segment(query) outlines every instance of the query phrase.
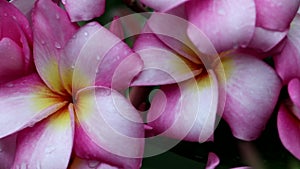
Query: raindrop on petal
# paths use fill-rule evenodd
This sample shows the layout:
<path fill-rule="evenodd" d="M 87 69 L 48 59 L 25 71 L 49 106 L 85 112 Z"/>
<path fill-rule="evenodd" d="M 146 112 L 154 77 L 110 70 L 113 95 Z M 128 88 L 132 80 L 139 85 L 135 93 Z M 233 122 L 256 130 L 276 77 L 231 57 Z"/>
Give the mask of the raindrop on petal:
<path fill-rule="evenodd" d="M 84 32 L 84 35 L 87 36 L 88 36 L 88 32 Z"/>
<path fill-rule="evenodd" d="M 55 150 L 55 147 L 51 146 L 47 147 L 46 146 L 45 153 L 50 154 Z"/>
<path fill-rule="evenodd" d="M 101 59 L 100 55 L 99 57 L 98 55 L 96 59 L 99 61 Z"/>
<path fill-rule="evenodd" d="M 4 13 L 4 16 L 8 16 L 8 14 L 6 13 Z"/>
<path fill-rule="evenodd" d="M 91 168 L 96 168 L 100 163 L 100 162 L 92 160 L 89 160 L 88 162 L 88 166 Z"/>
<path fill-rule="evenodd" d="M 17 19 L 16 16 L 12 16 L 12 17 L 15 21 Z"/>
<path fill-rule="evenodd" d="M 43 40 L 41 40 L 41 44 L 44 45 L 45 45 L 45 41 Z"/>
<path fill-rule="evenodd" d="M 57 13 L 55 17 L 57 18 L 55 19 L 60 19 L 60 15 L 58 14 Z"/>
<path fill-rule="evenodd" d="M 9 87 L 13 87 L 15 85 L 11 83 L 7 83 L 6 86 Z"/>
<path fill-rule="evenodd" d="M 58 42 L 54 42 L 56 43 L 54 44 L 57 49 L 60 49 L 61 47 L 61 46 Z"/>

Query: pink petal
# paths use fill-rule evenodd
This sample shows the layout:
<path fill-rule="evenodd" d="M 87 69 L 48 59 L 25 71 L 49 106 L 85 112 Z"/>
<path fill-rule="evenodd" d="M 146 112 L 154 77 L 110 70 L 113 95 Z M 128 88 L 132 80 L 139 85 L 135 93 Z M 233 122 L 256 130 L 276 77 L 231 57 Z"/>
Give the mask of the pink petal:
<path fill-rule="evenodd" d="M 257 26 L 271 30 L 278 31 L 284 31 L 288 28 L 290 23 L 296 14 L 299 7 L 300 1 L 298 0 L 291 0 L 287 2 L 284 0 L 254 0 L 256 4 L 256 11 L 257 15 L 256 24 Z"/>
<path fill-rule="evenodd" d="M 14 163 L 13 168 L 21 167 L 28 168 L 67 168 L 71 154 L 73 142 L 74 130 L 74 119 L 72 110 L 74 105 L 70 104 L 69 109 L 66 107 L 62 109 L 53 115 L 47 118 L 33 126 L 22 131 L 18 135 L 18 142 L 15 159 Z"/>
<path fill-rule="evenodd" d="M 22 50 L 22 58 L 24 66 L 23 74 L 27 73 L 33 69 L 33 60 L 31 55 L 32 51 L 31 52 L 32 42 L 32 33 L 28 22 L 24 15 L 15 7 L 11 4 L 1 0 L 0 5 L 0 10 L 3 14 L 4 15 L 0 15 L 0 33 L 1 31 L 0 39 L 4 38 L 8 38 L 15 42 Z"/>
<path fill-rule="evenodd" d="M 141 2 L 145 4 L 145 5 L 150 7 L 158 11 L 163 12 L 167 11 L 180 5 L 190 0 L 167 0 L 169 1 L 163 0 L 160 1 L 156 0 L 141 0 Z"/>
<path fill-rule="evenodd" d="M 218 165 L 220 163 L 220 159 L 218 157 L 215 153 L 210 152 L 208 156 L 208 161 L 206 165 L 206 169 L 215 169 Z"/>
<path fill-rule="evenodd" d="M 58 110 L 66 104 L 59 95 L 55 94 L 46 87 L 41 80 L 38 75 L 35 74 L 28 76 L 6 84 L 0 87 L 0 112 L 1 116 L 0 121 L 0 138 L 4 137 L 10 134 L 20 130 L 23 128 L 30 126 Z"/>
<path fill-rule="evenodd" d="M 282 79 L 284 84 L 286 84 L 291 80 L 294 78 L 300 78 L 300 33 L 299 29 L 300 23 L 300 15 L 297 15 L 294 19 L 292 23 L 289 31 L 288 34 L 287 42 L 285 46 L 280 54 L 274 57 L 275 67 L 278 74 L 281 78 Z"/>
<path fill-rule="evenodd" d="M 291 113 L 293 113 L 300 114 L 299 108 L 294 107 L 294 108 L 287 106 L 283 104 L 280 107 L 278 114 L 277 121 L 278 130 L 280 139 L 282 143 L 288 151 L 292 153 L 296 158 L 300 159 L 300 134 L 299 136 L 300 130 L 300 122 L 298 118 Z"/>
<path fill-rule="evenodd" d="M 24 75 L 25 66 L 23 57 L 22 50 L 15 42 L 8 38 L 5 37 L 0 40 L 0 55 L 2 60 L 3 60 L 0 64 L 0 84 L 13 80 Z"/>
<path fill-rule="evenodd" d="M 1 18 L 1 22 L 6 19 L 15 21 L 16 23 L 24 33 L 28 41 L 31 42 L 32 40 L 32 34 L 31 30 L 29 26 L 29 23 L 26 17 L 21 13 L 19 9 L 18 9 L 13 5 L 12 4 L 7 2 L 8 1 L 1 1 L 0 4 L 0 10 L 2 14 L 0 17 Z M 9 25 L 3 25 L 4 27 L 6 26 L 8 30 L 15 26 Z M 12 30 L 9 31 L 13 34 L 19 34 L 15 32 Z M 16 39 L 16 41 L 21 41 L 18 39 Z M 14 29 L 16 29 L 15 27 Z M 1 25 L 3 24 L 0 24 Z M 3 37 L 3 34 L 2 35 Z"/>
<path fill-rule="evenodd" d="M 100 161 L 125 168 L 138 168 L 141 164 L 141 157 L 143 156 L 144 140 L 144 130 L 142 121 L 140 116 L 130 103 L 123 96 L 111 89 L 100 87 L 90 87 L 79 91 L 76 97 L 76 101 L 75 110 L 78 121 L 76 124 L 75 143 L 74 148 L 77 156 L 87 159 L 96 159 Z"/>
<path fill-rule="evenodd" d="M 34 4 L 36 0 L 26 0 L 28 1 L 20 0 L 11 0 L 10 3 L 11 3 L 19 9 L 28 19 L 29 21 L 31 18 L 31 13 L 34 6 Z"/>
<path fill-rule="evenodd" d="M 187 14 L 190 22 L 196 25 L 212 42 L 218 52 L 224 51 L 230 49 L 234 47 L 243 46 L 247 46 L 252 37 L 254 32 L 255 20 L 255 5 L 253 0 L 238 1 L 230 1 L 222 0 L 216 1 L 212 0 L 202 1 L 196 0 L 192 0 L 187 3 L 186 8 Z"/>
<path fill-rule="evenodd" d="M 16 134 L 14 134 L 9 136 L 8 136 L 4 138 L 0 139 L 0 159 L 1 163 L 0 164 L 0 168 L 6 169 L 4 168 L 10 168 L 12 165 L 15 157 L 16 143 Z"/>
<path fill-rule="evenodd" d="M 81 159 L 77 157 L 73 160 L 73 162 L 70 167 L 70 169 L 119 169 L 116 167 L 112 166 L 105 163 L 102 163 L 95 160 L 89 160 Z"/>
<path fill-rule="evenodd" d="M 62 0 L 63 4 L 64 4 L 67 11 L 70 17 L 72 22 L 75 22 L 85 20 L 90 20 L 94 18 L 98 17 L 104 13 L 105 9 L 105 0 L 92 0 L 94 1 L 86 0 Z"/>
<path fill-rule="evenodd" d="M 109 30 L 122 40 L 126 38 L 124 38 L 124 33 L 121 20 L 119 17 L 115 16 L 113 20 L 110 24 L 110 26 Z"/>
<path fill-rule="evenodd" d="M 51 1 L 45 0 L 39 0 L 36 4 L 33 13 L 33 22 L 34 42 L 33 51 L 35 62 L 36 67 L 38 72 L 48 87 L 55 91 L 59 93 L 63 93 L 64 91 L 60 78 L 58 68 L 58 61 L 60 57 L 63 57 L 62 49 L 63 49 L 66 43 L 72 36 L 76 30 L 76 26 L 71 24 L 66 13 L 64 11 Z"/>
<path fill-rule="evenodd" d="M 61 60 L 60 67 L 63 80 L 67 78 L 64 74 L 64 68 L 71 73 L 73 72 L 73 79 L 68 81 L 65 85 L 69 88 L 72 86 L 74 94 L 80 89 L 89 86 L 98 85 L 110 87 L 119 90 L 126 88 L 128 88 L 134 76 L 140 72 L 142 68 L 142 61 L 138 55 L 132 52 L 132 50 L 123 42 L 117 37 L 109 31 L 95 22 L 92 22 L 83 27 L 75 34 L 75 38 L 71 39 L 66 48 L 66 57 Z"/>
<path fill-rule="evenodd" d="M 288 84 L 288 91 L 290 98 L 293 102 L 294 104 L 300 108 L 300 94 L 299 96 L 300 92 L 300 80 L 298 79 L 295 79 L 291 80 Z"/>
<path fill-rule="evenodd" d="M 281 31 L 275 31 L 264 29 L 265 28 L 256 27 L 255 30 L 253 37 L 248 47 L 260 50 L 264 52 L 268 52 L 269 51 L 282 41 L 286 36 L 288 32 L 287 30 L 285 31 L 279 32 Z"/>
<path fill-rule="evenodd" d="M 197 80 L 193 79 L 179 83 L 178 85 L 171 85 L 161 86 L 160 90 L 154 95 L 148 114 L 147 120 L 149 126 L 153 127 L 153 130 L 163 135 L 182 140 L 182 139 L 190 141 L 203 142 L 210 138 L 213 133 L 215 126 L 214 126 L 216 119 L 218 96 L 217 82 L 214 73 L 210 71 L 210 76 L 206 75 L 199 76 Z"/>
<path fill-rule="evenodd" d="M 226 73 L 227 80 L 226 83 L 226 89 L 227 95 L 224 113 L 224 118 L 230 125 L 233 135 L 238 138 L 244 140 L 254 140 L 260 135 L 272 113 L 277 101 L 281 87 L 281 83 L 274 70 L 259 59 L 249 56 L 237 53 L 231 53 L 221 59 Z"/>

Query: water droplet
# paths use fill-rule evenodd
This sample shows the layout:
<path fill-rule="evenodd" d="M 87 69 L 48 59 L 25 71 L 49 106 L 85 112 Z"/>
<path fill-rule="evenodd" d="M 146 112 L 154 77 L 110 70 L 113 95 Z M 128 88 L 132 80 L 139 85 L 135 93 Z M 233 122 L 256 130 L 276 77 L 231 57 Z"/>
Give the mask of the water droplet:
<path fill-rule="evenodd" d="M 88 166 L 91 168 L 96 168 L 99 164 L 99 162 L 97 161 L 89 160 L 88 162 Z"/>
<path fill-rule="evenodd" d="M 47 147 L 46 146 L 45 153 L 50 154 L 55 150 L 55 147 L 51 146 Z"/>
<path fill-rule="evenodd" d="M 219 10 L 217 11 L 219 15 L 225 15 L 225 13 L 224 9 L 220 8 L 221 9 L 217 9 Z"/>
<path fill-rule="evenodd" d="M 58 42 L 54 42 L 56 43 L 54 44 L 57 49 L 60 49 L 61 47 L 61 46 Z"/>
<path fill-rule="evenodd" d="M 95 72 L 98 73 L 99 71 L 97 68 Z"/>
<path fill-rule="evenodd" d="M 45 41 L 43 40 L 41 40 L 41 44 L 44 45 L 45 45 Z"/>
<path fill-rule="evenodd" d="M 75 65 L 72 65 L 71 68 L 74 69 L 75 67 Z"/>
<path fill-rule="evenodd" d="M 88 36 L 88 32 L 84 32 L 84 35 L 87 36 Z"/>
<path fill-rule="evenodd" d="M 11 83 L 7 83 L 6 86 L 9 87 L 13 87 L 15 85 Z"/>
<path fill-rule="evenodd" d="M 100 55 L 99 57 L 98 55 L 96 59 L 99 61 L 101 59 Z"/>
<path fill-rule="evenodd" d="M 55 19 L 60 19 L 60 15 L 58 14 L 57 13 L 55 17 L 57 18 Z"/>
<path fill-rule="evenodd" d="M 76 35 L 73 35 L 72 38 L 75 39 L 76 37 Z"/>
<path fill-rule="evenodd" d="M 8 16 L 8 14 L 6 13 L 4 13 L 4 16 Z"/>
<path fill-rule="evenodd" d="M 12 16 L 12 17 L 15 21 L 17 19 L 16 16 Z"/>

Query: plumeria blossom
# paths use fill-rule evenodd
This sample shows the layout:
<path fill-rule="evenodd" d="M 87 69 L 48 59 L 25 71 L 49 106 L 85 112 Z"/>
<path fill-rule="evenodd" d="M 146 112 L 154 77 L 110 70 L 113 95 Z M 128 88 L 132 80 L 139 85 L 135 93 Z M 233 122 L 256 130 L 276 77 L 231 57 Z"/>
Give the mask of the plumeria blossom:
<path fill-rule="evenodd" d="M 214 100 L 214 94 L 211 89 L 218 90 L 217 82 L 225 90 L 226 98 L 223 117 L 229 124 L 235 137 L 245 140 L 251 140 L 255 139 L 260 135 L 273 111 L 278 98 L 281 87 L 281 82 L 274 70 L 264 62 L 253 56 L 232 50 L 220 53 L 221 63 L 208 62 L 212 65 L 205 66 L 208 60 L 214 60 L 215 54 L 201 35 L 201 31 L 189 28 L 190 24 L 186 25 L 182 23 L 170 21 L 173 19 L 163 19 L 166 14 L 154 13 L 148 22 L 148 34 L 141 35 L 135 43 L 134 49 L 141 57 L 144 61 L 145 65 L 142 72 L 132 84 L 136 86 L 157 85 L 161 85 L 160 89 L 164 94 L 160 92 L 154 95 L 148 115 L 149 124 L 155 132 L 161 133 L 169 128 L 174 129 L 166 135 L 176 138 L 181 138 L 185 128 L 194 122 L 193 126 L 186 136 L 184 140 L 193 141 L 205 141 L 212 132 L 216 117 L 216 112 L 222 114 L 223 110 L 220 109 L 223 100 Z M 220 46 L 227 42 L 229 37 L 219 37 Z M 173 39 L 177 35 L 182 36 L 183 41 L 179 42 Z M 221 64 L 224 69 L 225 77 L 219 72 Z M 195 112 L 198 116 L 190 116 L 190 112 Z M 177 127 L 171 127 L 174 123 L 178 124 Z M 221 91 L 219 96 L 224 98 Z M 159 25 L 164 22 L 164 26 Z M 161 35 L 171 35 L 167 37 Z"/>
<path fill-rule="evenodd" d="M 300 81 L 299 83 L 300 76 L 300 72 L 299 68 L 300 64 L 300 34 L 299 30 L 300 22 L 300 15 L 297 14 L 292 23 L 287 37 L 287 41 L 284 47 L 282 52 L 278 55 L 274 57 L 276 70 L 279 75 L 282 79 L 283 83 L 287 85 L 288 90 L 289 98 L 285 100 L 283 100 L 280 106 L 278 114 L 278 120 L 277 122 L 279 135 L 282 142 L 286 149 L 290 151 L 296 158 L 300 159 L 300 148 L 299 144 L 300 138 L 299 132 L 300 130 L 299 125 L 300 123 L 299 118 L 300 98 L 299 94 L 300 90 Z"/>
<path fill-rule="evenodd" d="M 276 0 L 272 1 L 268 0 L 251 0 L 241 1 L 235 0 L 231 1 L 219 0 L 221 1 L 206 0 L 202 1 L 194 0 L 180 0 L 166 1 L 142 0 L 143 3 L 161 12 L 169 12 L 177 8 L 183 8 L 187 19 L 201 29 L 209 38 L 215 46 L 217 51 L 220 52 L 234 48 L 249 48 L 252 53 L 254 48 L 260 55 L 255 56 L 260 58 L 269 56 L 263 52 L 276 52 L 281 49 L 277 45 L 284 39 L 288 31 L 289 26 L 298 9 L 300 1 L 298 0 L 292 0 L 287 3 L 285 0 Z M 279 49 L 273 50 L 278 47 Z"/>
<path fill-rule="evenodd" d="M 61 1 L 64 6 L 72 22 L 74 22 L 86 20 L 90 20 L 94 18 L 98 17 L 104 13 L 105 9 L 105 0 L 95 0 L 91 1 L 87 0 L 63 0 Z M 26 16 L 30 18 L 32 9 L 36 0 L 29 0 L 25 1 L 21 0 L 11 0 L 11 4 L 12 3 L 22 11 Z M 60 1 L 58 0 L 52 0 L 55 2 L 59 3 Z"/>
<path fill-rule="evenodd" d="M 37 0 L 33 12 L 33 50 L 34 60 L 38 74 L 35 73 L 0 86 L 0 104 L 2 108 L 0 112 L 0 139 L 17 133 L 17 146 L 15 152 L 15 156 L 12 168 L 67 168 L 70 158 L 88 160 L 90 165 L 95 165 L 95 161 L 101 161 L 101 168 L 111 165 L 118 168 L 140 168 L 144 143 L 143 139 L 144 129 L 140 116 L 126 98 L 118 92 L 124 90 L 131 80 L 142 69 L 142 62 L 138 55 L 132 52 L 129 47 L 109 31 L 95 23 L 88 24 L 79 29 L 71 23 L 65 11 L 51 1 L 45 0 Z M 76 163 L 71 165 L 76 168 Z"/>
<path fill-rule="evenodd" d="M 32 46 L 32 33 L 28 21 L 24 15 L 16 8 L 4 0 L 0 0 L 0 9 L 1 13 L 0 18 L 1 22 L 0 23 L 0 54 L 1 60 L 6 60 L 1 62 L 0 67 L 0 84 L 13 80 L 19 77 L 27 74 L 32 71 L 33 63 L 31 50 Z"/>

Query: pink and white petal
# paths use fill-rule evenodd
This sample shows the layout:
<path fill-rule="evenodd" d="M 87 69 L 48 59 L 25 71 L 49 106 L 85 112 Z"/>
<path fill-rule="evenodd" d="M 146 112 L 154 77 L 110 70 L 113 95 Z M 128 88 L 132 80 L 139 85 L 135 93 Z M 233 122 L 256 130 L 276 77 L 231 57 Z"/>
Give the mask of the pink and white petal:
<path fill-rule="evenodd" d="M 244 167 L 240 167 L 230 168 L 233 169 L 254 169 L 252 167 L 246 166 L 242 166 Z"/>
<path fill-rule="evenodd" d="M 125 39 L 124 36 L 124 31 L 122 25 L 121 19 L 117 16 L 116 15 L 113 19 L 113 20 L 110 24 L 109 30 L 122 40 Z"/>
<path fill-rule="evenodd" d="M 15 157 L 16 143 L 17 145 L 16 141 L 17 135 L 15 134 L 11 135 L 10 135 L 4 138 L 0 139 L 0 148 L 1 150 L 0 155 L 0 159 L 1 163 L 0 164 L 0 168 L 6 169 L 4 168 L 10 168 L 12 165 Z"/>
<path fill-rule="evenodd" d="M 56 169 L 63 168 L 67 168 L 71 154 L 72 150 L 74 133 L 74 122 L 73 105 L 70 103 L 69 107 L 65 107 L 49 117 L 29 128 L 22 130 L 18 135 L 18 143 L 17 147 L 15 160 L 12 168 L 22 167 L 29 168 L 51 168 Z"/>
<path fill-rule="evenodd" d="M 204 1 L 192 0 L 187 2 L 186 9 L 189 21 L 197 26 L 212 42 L 218 52 L 220 52 L 231 49 L 231 48 L 241 46 L 247 46 L 251 39 L 253 35 L 254 31 L 256 15 L 255 10 L 255 4 L 253 0 L 239 1 L 231 1 L 221 0 L 217 1 L 211 0 Z"/>
<path fill-rule="evenodd" d="M 24 73 L 25 68 L 22 50 L 15 42 L 8 38 L 5 37 L 0 40 L 0 56 L 3 61 L 0 64 L 0 84 L 2 84 L 9 81 L 14 80 L 19 77 L 20 77 L 25 74 Z"/>
<path fill-rule="evenodd" d="M 219 157 L 214 153 L 212 152 L 210 152 L 208 156 L 208 160 L 206 165 L 206 169 L 214 169 L 219 165 L 220 161 Z"/>
<path fill-rule="evenodd" d="M 188 21 L 180 17 L 164 13 L 152 13 L 152 14 L 148 21 L 143 33 L 148 33 L 156 35 L 157 38 L 161 41 L 167 46 L 186 58 L 196 63 L 201 63 L 201 62 L 198 56 L 200 55 L 202 51 L 197 50 L 197 49 L 191 41 L 187 33 L 187 29 L 190 24 Z M 201 32 L 199 30 L 198 34 L 201 34 L 196 37 L 198 38 L 202 36 Z M 173 27 L 174 27 L 175 25 L 176 29 L 169 29 Z M 157 41 L 156 39 L 154 42 Z"/>
<path fill-rule="evenodd" d="M 294 104 L 300 108 L 300 80 L 297 78 L 296 78 L 292 80 L 288 83 L 288 91 L 290 98 Z"/>
<path fill-rule="evenodd" d="M 299 29 L 300 23 L 300 15 L 296 15 L 296 16 L 291 24 L 289 32 L 287 37 L 287 42 L 283 49 L 281 53 L 274 57 L 275 67 L 277 72 L 283 81 L 284 84 L 286 84 L 291 80 L 294 78 L 300 78 L 300 33 Z"/>
<path fill-rule="evenodd" d="M 51 114 L 55 112 L 67 103 L 58 95 L 53 93 L 41 80 L 38 75 L 34 74 L 8 83 L 4 84 L 0 87 L 0 107 L 1 105 L 0 114 L 1 115 L 0 122 L 0 139 L 8 135 L 18 131 L 24 128 L 32 125 L 46 117 Z"/>
<path fill-rule="evenodd" d="M 70 167 L 70 169 L 119 169 L 116 167 L 112 166 L 105 163 L 102 163 L 98 161 L 94 160 L 89 160 L 83 159 L 76 157 L 75 158 L 73 162 Z"/>
<path fill-rule="evenodd" d="M 190 0 L 171 0 L 165 1 L 149 0 L 141 0 L 141 2 L 147 6 L 148 6 L 154 9 L 155 10 L 162 12 L 165 12 L 172 9 L 173 8 L 174 8 Z"/>
<path fill-rule="evenodd" d="M 62 2 L 64 5 L 67 11 L 72 22 L 74 22 L 86 20 L 90 20 L 94 18 L 98 17 L 104 13 L 105 9 L 105 0 L 92 0 L 94 1 L 86 0 L 62 0 Z"/>
<path fill-rule="evenodd" d="M 193 77 L 200 74 L 202 70 L 194 63 L 168 50 L 164 50 L 160 48 L 150 47 L 149 48 L 137 51 L 144 63 L 144 67 L 141 73 L 135 79 L 132 84 L 133 86 L 156 85 L 160 85 L 171 84 L 183 81 Z"/>
<path fill-rule="evenodd" d="M 159 91 L 155 93 L 147 117 L 148 125 L 152 127 L 154 131 L 162 135 L 181 140 L 183 139 L 188 141 L 203 142 L 208 140 L 212 135 L 215 128 L 214 123 L 215 125 L 218 103 L 218 95 L 217 82 L 214 73 L 210 72 L 210 76 L 206 75 L 201 75 L 196 79 L 191 79 L 177 84 L 161 86 Z"/>
<path fill-rule="evenodd" d="M 131 49 L 115 35 L 105 28 L 101 26 L 96 22 L 92 22 L 81 28 L 72 40 L 71 39 L 66 48 L 66 58 L 60 64 L 61 71 L 65 71 L 62 69 L 68 69 L 73 68 L 72 89 L 75 95 L 78 90 L 88 86 L 99 85 L 110 87 L 120 90 L 129 86 L 133 77 L 137 75 L 142 69 L 142 61 L 138 55 L 133 53 Z M 106 43 L 100 43 L 104 41 Z M 66 86 L 70 86 L 70 83 Z M 68 65 L 72 64 L 72 66 Z"/>
<path fill-rule="evenodd" d="M 263 52 L 267 52 L 271 50 L 285 38 L 288 32 L 288 30 L 280 32 L 281 31 L 274 31 L 266 29 L 260 27 L 256 27 L 251 41 L 247 47 L 253 48 L 257 50 L 259 50 Z"/>
<path fill-rule="evenodd" d="M 79 91 L 76 97 L 75 111 L 78 121 L 76 124 L 74 149 L 78 157 L 89 159 L 96 159 L 107 163 L 125 168 L 139 168 L 141 164 L 141 159 L 143 155 L 144 141 L 144 126 L 140 115 L 128 101 L 127 99 L 112 89 L 101 87 L 89 87 Z"/>
<path fill-rule="evenodd" d="M 281 104 L 278 114 L 277 121 L 277 125 L 280 139 L 285 148 L 290 152 L 298 159 L 300 159 L 300 127 L 299 118 L 298 118 L 292 114 L 300 114 L 300 110 L 296 107 L 292 108 L 290 106 L 283 104 Z"/>
<path fill-rule="evenodd" d="M 277 101 L 281 87 L 281 82 L 274 70 L 262 61 L 254 57 L 248 55 L 236 53 L 230 53 L 223 57 L 222 61 L 225 71 L 227 81 L 226 82 L 226 92 L 227 94 L 225 108 L 223 116 L 229 125 L 234 136 L 240 139 L 249 141 L 257 138 L 263 130 L 272 113 Z"/>
<path fill-rule="evenodd" d="M 296 14 L 299 7 L 300 1 L 298 0 L 291 0 L 287 2 L 288 1 L 282 0 L 254 0 L 256 5 L 256 14 L 257 12 L 256 19 L 256 26 L 257 26 L 271 30 L 278 31 L 285 31 L 289 26 L 291 21 L 292 21 Z"/>
<path fill-rule="evenodd" d="M 33 16 L 33 30 L 34 38 L 33 49 L 34 59 L 37 70 L 41 77 L 47 85 L 50 88 L 54 91 L 59 93 L 63 93 L 64 89 L 62 84 L 60 78 L 58 67 L 58 62 L 60 57 L 64 57 L 62 50 L 67 42 L 72 36 L 75 32 L 77 27 L 71 23 L 65 11 L 51 1 L 45 0 L 38 0 L 34 7 Z"/>

